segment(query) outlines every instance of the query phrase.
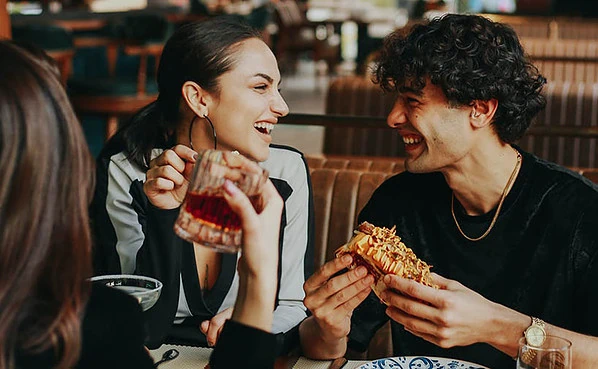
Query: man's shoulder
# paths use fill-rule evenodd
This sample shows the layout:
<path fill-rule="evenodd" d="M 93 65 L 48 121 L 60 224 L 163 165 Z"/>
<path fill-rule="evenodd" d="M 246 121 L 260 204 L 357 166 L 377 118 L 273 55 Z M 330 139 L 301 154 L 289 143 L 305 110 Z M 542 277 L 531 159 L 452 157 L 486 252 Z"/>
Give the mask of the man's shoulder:
<path fill-rule="evenodd" d="M 535 157 L 533 157 L 533 170 L 530 177 L 536 185 L 547 187 L 551 192 L 556 194 L 565 193 L 570 193 L 574 195 L 573 198 L 577 198 L 582 197 L 588 200 L 598 201 L 598 185 L 582 175 L 578 172 L 554 163 Z"/>

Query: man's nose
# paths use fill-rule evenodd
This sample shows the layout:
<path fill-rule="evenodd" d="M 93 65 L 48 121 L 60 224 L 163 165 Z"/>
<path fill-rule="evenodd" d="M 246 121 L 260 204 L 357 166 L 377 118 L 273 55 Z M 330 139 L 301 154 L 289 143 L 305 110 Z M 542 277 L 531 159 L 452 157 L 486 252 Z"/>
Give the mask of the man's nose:
<path fill-rule="evenodd" d="M 387 118 L 387 125 L 392 128 L 396 128 L 403 124 L 407 122 L 404 98 L 398 97 L 395 102 L 392 109 Z"/>

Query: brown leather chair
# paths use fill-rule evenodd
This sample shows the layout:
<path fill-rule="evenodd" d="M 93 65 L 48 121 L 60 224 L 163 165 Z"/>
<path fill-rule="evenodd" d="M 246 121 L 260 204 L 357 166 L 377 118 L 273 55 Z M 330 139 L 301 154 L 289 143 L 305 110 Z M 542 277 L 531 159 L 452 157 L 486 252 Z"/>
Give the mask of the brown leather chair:
<path fill-rule="evenodd" d="M 396 98 L 396 94 L 386 94 L 368 78 L 361 76 L 348 76 L 335 79 L 329 85 L 326 103 L 326 114 L 339 115 L 386 117 L 391 110 Z M 388 127 L 382 123 L 378 130 L 341 127 L 337 128 L 327 127 L 325 132 L 324 145 L 325 154 L 343 155 L 376 156 L 404 156 L 403 145 L 398 135 L 389 133 Z"/>
<path fill-rule="evenodd" d="M 547 101 L 546 108 L 538 114 L 532 125 L 539 127 L 558 127 L 563 126 L 584 128 L 598 125 L 598 83 L 586 83 L 560 82 L 558 83 L 549 83 L 544 87 L 543 92 Z M 520 140 L 519 145 L 525 150 L 547 160 L 569 167 L 598 167 L 598 139 L 580 136 L 574 137 L 539 135 L 529 133 Z"/>
<path fill-rule="evenodd" d="M 334 258 L 334 251 L 349 240 L 356 226 L 356 217 L 367 202 L 376 188 L 387 178 L 394 174 L 390 173 L 322 168 L 311 169 L 314 200 L 315 218 L 316 229 L 315 266 L 319 267 L 325 262 Z M 391 356 L 392 352 L 392 343 L 389 323 L 385 324 L 375 336 L 371 342 L 367 352 L 362 358 L 372 359 Z"/>
<path fill-rule="evenodd" d="M 580 172 L 583 176 L 589 179 L 595 183 L 598 184 L 598 168 L 584 168 L 586 169 L 581 169 Z"/>
<path fill-rule="evenodd" d="M 375 172 L 392 173 L 397 173 L 402 171 L 405 169 L 404 162 L 404 158 L 384 157 L 361 156 L 347 155 L 322 155 L 314 156 L 306 155 L 306 160 L 309 168 L 312 169 L 322 168 L 337 169 L 344 169 Z"/>

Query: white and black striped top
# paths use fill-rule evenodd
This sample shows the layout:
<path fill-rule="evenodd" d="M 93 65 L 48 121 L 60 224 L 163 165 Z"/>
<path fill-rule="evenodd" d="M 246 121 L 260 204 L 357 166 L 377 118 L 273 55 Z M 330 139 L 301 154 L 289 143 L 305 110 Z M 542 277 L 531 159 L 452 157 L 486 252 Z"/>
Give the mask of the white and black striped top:
<path fill-rule="evenodd" d="M 221 272 L 213 288 L 207 292 L 200 290 L 192 245 L 176 236 L 172 229 L 180 209 L 164 210 L 155 208 L 148 200 L 143 191 L 146 172 L 130 161 L 120 145 L 113 143 L 105 148 L 97 160 L 97 182 L 91 213 L 95 245 L 94 250 L 94 264 L 95 274 L 109 274 L 118 273 L 147 275 L 159 279 L 164 284 L 160 299 L 154 307 L 146 312 L 148 347 L 156 347 L 165 342 L 196 345 L 206 345 L 205 337 L 199 329 L 200 322 L 233 305 L 237 295 L 238 277 L 236 270 L 237 255 L 223 254 Z M 279 333 L 279 352 L 286 351 L 297 341 L 297 326 L 306 316 L 306 310 L 302 302 L 304 295 L 302 285 L 313 271 L 314 233 L 311 185 L 307 164 L 299 151 L 285 146 L 271 145 L 269 159 L 261 164 L 268 171 L 275 186 L 285 201 L 282 219 L 281 232 L 278 294 L 274 314 L 273 333 Z M 164 150 L 156 149 L 151 153 L 154 158 Z"/>

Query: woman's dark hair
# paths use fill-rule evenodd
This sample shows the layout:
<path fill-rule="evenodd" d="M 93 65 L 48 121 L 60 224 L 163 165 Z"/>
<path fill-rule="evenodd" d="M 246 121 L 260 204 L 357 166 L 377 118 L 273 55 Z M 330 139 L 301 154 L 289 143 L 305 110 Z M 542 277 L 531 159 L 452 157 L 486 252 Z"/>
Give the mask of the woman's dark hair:
<path fill-rule="evenodd" d="M 81 344 L 81 320 L 89 292 L 88 278 L 91 274 L 91 238 L 89 229 L 88 208 L 94 181 L 94 163 L 81 129 L 60 81 L 43 60 L 36 59 L 31 52 L 23 50 L 9 41 L 0 41 L 0 153 L 0 257 L 0 369 L 15 367 L 16 354 L 34 354 L 48 350 L 55 354 L 57 368 L 72 368 L 78 360 Z"/>
<path fill-rule="evenodd" d="M 493 123 L 499 136 L 504 142 L 512 143 L 522 137 L 534 117 L 545 105 L 545 100 L 540 92 L 546 80 L 531 63 L 525 54 L 516 34 L 509 26 L 491 21 L 481 16 L 449 14 L 431 21 L 427 24 L 417 25 L 406 35 L 398 31 L 388 36 L 385 40 L 381 55 L 375 70 L 374 82 L 380 84 L 385 91 L 395 91 L 406 85 L 417 90 L 424 89 L 428 76 L 432 84 L 440 86 L 450 103 L 458 106 L 469 105 L 475 100 L 484 100 L 497 99 L 498 106 Z"/>
<path fill-rule="evenodd" d="M 259 32 L 235 19 L 227 17 L 220 17 L 210 20 L 186 24 L 174 32 L 165 45 L 160 61 L 157 78 L 159 93 L 158 99 L 138 112 L 117 134 L 114 139 L 123 140 L 130 159 L 141 168 L 148 169 L 152 149 L 174 146 L 174 132 L 180 119 L 179 112 L 183 84 L 187 81 L 194 81 L 204 89 L 213 93 L 218 93 L 218 78 L 234 67 L 235 61 L 234 54 L 235 48 L 240 42 L 253 38 L 261 39 Z"/>

